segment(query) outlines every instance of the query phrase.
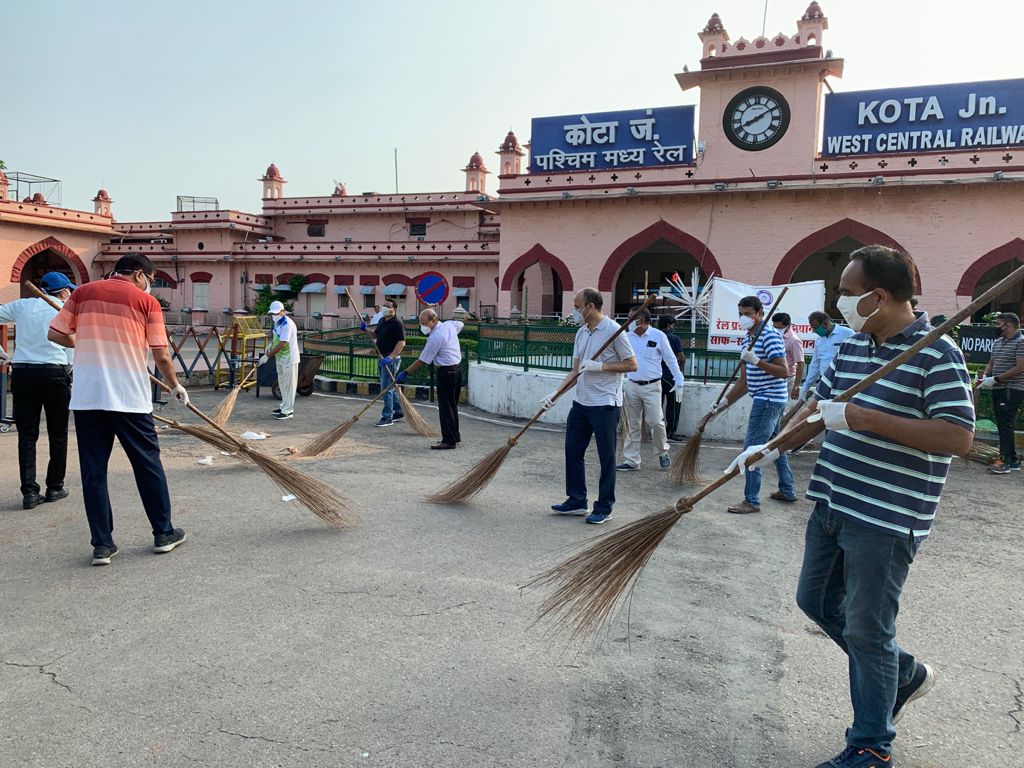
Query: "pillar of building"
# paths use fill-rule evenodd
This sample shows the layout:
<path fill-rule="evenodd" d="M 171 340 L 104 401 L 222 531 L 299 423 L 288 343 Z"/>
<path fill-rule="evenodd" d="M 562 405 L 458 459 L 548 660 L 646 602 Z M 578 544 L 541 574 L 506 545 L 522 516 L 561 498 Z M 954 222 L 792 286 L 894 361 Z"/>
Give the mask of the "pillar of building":
<path fill-rule="evenodd" d="M 490 173 L 484 165 L 482 157 L 479 152 L 474 152 L 463 171 L 466 175 L 466 192 L 475 192 L 479 194 L 486 194 L 486 176 Z"/>
<path fill-rule="evenodd" d="M 286 182 L 283 178 L 277 166 L 273 162 L 267 168 L 265 173 L 259 180 L 263 182 L 263 199 L 278 199 L 283 197 L 283 186 Z"/>
<path fill-rule="evenodd" d="M 100 188 L 93 199 L 94 205 L 94 212 L 99 215 L 110 217 L 112 218 L 112 209 L 111 207 L 112 201 L 107 190 Z"/>
<path fill-rule="evenodd" d="M 510 130 L 496 153 L 500 159 L 500 175 L 517 175 L 521 174 L 521 169 L 522 157 L 526 154 L 520 145 L 513 131 Z"/>

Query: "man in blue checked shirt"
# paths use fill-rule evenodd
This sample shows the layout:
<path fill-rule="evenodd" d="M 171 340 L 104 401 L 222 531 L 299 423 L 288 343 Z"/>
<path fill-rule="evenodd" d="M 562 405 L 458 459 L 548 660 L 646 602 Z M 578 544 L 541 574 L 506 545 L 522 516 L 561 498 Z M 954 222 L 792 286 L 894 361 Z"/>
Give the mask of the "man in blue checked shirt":
<path fill-rule="evenodd" d="M 855 720 L 846 733 L 847 748 L 817 768 L 892 768 L 894 727 L 908 704 L 926 694 L 935 683 L 934 671 L 897 644 L 895 623 L 902 589 L 917 550 L 929 533 L 953 455 L 965 455 L 973 443 L 974 415 L 969 376 L 960 349 L 947 337 L 940 338 L 846 404 L 832 399 L 894 358 L 931 330 L 927 317 L 912 310 L 915 269 L 909 256 L 884 246 L 868 246 L 853 252 L 840 280 L 838 307 L 854 333 L 842 346 L 789 432 L 818 410 L 828 430 L 806 494 L 815 504 L 806 529 L 803 563 L 796 602 L 849 657 L 850 690 Z M 766 446 L 753 446 L 738 457 L 740 463 Z"/>
<path fill-rule="evenodd" d="M 787 380 L 789 372 L 782 335 L 769 325 L 757 337 L 757 330 L 765 321 L 762 302 L 755 296 L 746 296 L 738 302 L 739 323 L 747 333 L 740 356 L 743 363 L 738 381 L 729 391 L 721 403 L 711 409 L 712 416 L 717 415 L 748 393 L 753 401 L 744 443 L 745 448 L 768 443 L 778 433 L 781 417 L 788 400 Z M 751 469 L 745 473 L 744 499 L 739 504 L 729 507 L 727 511 L 734 514 L 747 514 L 760 512 L 761 469 Z M 774 458 L 780 486 L 769 498 L 790 503 L 797 501 L 792 472 L 784 454 Z M 752 349 L 747 349 L 755 335 L 757 339 Z"/>

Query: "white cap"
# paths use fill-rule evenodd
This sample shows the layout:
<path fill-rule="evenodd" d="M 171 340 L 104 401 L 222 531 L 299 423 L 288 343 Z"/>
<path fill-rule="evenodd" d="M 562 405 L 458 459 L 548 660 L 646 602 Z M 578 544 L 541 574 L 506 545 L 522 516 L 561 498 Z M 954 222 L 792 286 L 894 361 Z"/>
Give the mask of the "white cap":
<path fill-rule="evenodd" d="M 283 311 L 284 311 L 285 307 L 281 301 L 273 301 L 269 307 L 268 314 L 275 315 Z"/>

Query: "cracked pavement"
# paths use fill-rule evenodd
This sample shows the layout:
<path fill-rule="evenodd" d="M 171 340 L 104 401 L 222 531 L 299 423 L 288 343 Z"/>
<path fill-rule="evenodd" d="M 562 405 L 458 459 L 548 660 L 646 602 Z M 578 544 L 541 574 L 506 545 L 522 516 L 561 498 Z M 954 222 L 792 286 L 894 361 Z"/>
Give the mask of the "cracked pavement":
<path fill-rule="evenodd" d="M 300 467 L 340 489 L 362 514 L 358 527 L 340 532 L 326 528 L 254 469 L 178 433 L 160 432 L 177 524 L 188 531 L 189 542 L 168 555 L 152 556 L 150 535 L 127 462 L 115 447 L 110 480 L 120 555 L 108 567 L 92 568 L 72 437 L 69 458 L 69 499 L 24 512 L 17 494 L 16 433 L 0 436 L 0 680 L 0 768 L 147 766 L 394 768 L 489 766 L 591 768 L 604 765 L 649 768 L 811 766 L 837 752 L 850 716 L 844 657 L 793 604 L 808 504 L 766 504 L 761 515 L 724 515 L 739 489 L 728 484 L 681 521 L 652 559 L 625 613 L 599 639 L 580 648 L 531 625 L 543 593 L 519 589 L 531 576 L 568 555 L 570 546 L 664 506 L 681 494 L 652 466 L 618 478 L 616 515 L 601 529 L 547 513 L 548 504 L 562 500 L 561 435 L 528 432 L 489 487 L 469 506 L 441 508 L 418 501 L 507 439 L 510 429 L 465 418 L 461 450 L 435 453 L 406 427 L 375 429 L 364 419 L 344 438 L 339 457 L 303 463 Z M 1024 477 L 992 477 L 980 465 L 955 462 L 933 535 L 911 569 L 899 619 L 899 640 L 938 671 L 938 685 L 901 720 L 895 749 L 900 768 L 935 768 L 964 764 L 992 768 L 1022 764 L 1024 604 L 1019 547 Z M 231 426 L 272 432 L 264 447 L 271 453 L 352 416 L 356 402 L 325 397 L 299 398 L 295 419 L 280 424 L 269 418 L 274 401 L 241 395 Z M 706 476 L 732 459 L 736 448 L 706 444 L 701 457 Z M 793 461 L 797 482 L 806 484 L 813 455 L 801 453 Z M 194 401 L 210 410 L 221 396 L 199 390 Z M 195 464 L 212 453 L 213 466 Z"/>

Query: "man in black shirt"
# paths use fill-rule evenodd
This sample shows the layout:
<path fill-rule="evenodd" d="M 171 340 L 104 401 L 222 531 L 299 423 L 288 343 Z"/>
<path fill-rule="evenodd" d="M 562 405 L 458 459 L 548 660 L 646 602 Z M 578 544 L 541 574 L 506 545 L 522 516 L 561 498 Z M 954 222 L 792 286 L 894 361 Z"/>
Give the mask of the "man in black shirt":
<path fill-rule="evenodd" d="M 682 438 L 677 434 L 680 405 L 672 391 L 675 386 L 674 377 L 666 364 L 662 361 L 662 388 L 663 410 L 665 415 L 667 436 L 670 442 L 681 442 Z M 674 330 L 676 319 L 668 315 L 661 315 L 658 319 L 658 329 L 665 333 L 672 351 L 675 355 L 681 370 L 685 361 L 685 355 L 682 341 L 675 335 Z"/>
<path fill-rule="evenodd" d="M 373 332 L 375 343 L 382 357 L 378 362 L 380 387 L 384 389 L 390 386 L 400 368 L 402 352 L 406 343 L 404 325 L 397 317 L 395 301 L 388 299 L 381 307 L 381 318 Z M 392 426 L 395 421 L 404 420 L 404 415 L 396 390 L 392 389 L 383 396 L 383 408 L 381 418 L 374 426 L 383 427 Z M 366 330 L 366 323 L 361 323 L 361 329 Z"/>

